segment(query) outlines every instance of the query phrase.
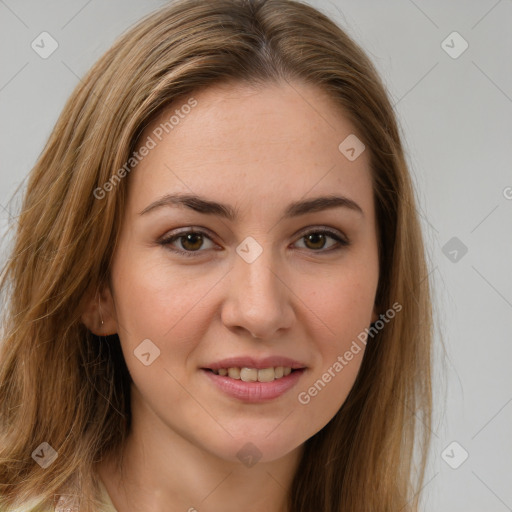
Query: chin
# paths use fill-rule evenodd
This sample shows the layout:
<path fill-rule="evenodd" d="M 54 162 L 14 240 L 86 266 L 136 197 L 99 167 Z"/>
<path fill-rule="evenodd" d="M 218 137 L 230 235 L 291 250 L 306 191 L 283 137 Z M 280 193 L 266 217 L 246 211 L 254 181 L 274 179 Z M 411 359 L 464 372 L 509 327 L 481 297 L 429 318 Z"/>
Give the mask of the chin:
<path fill-rule="evenodd" d="M 220 443 L 218 438 L 212 441 L 212 443 L 205 447 L 210 453 L 219 458 L 231 463 L 241 463 L 249 468 L 256 463 L 275 461 L 284 457 L 302 444 L 301 442 L 295 443 L 291 442 L 289 434 L 285 432 L 282 440 L 275 437 L 270 438 L 266 430 L 257 435 L 224 436 L 224 442 Z"/>

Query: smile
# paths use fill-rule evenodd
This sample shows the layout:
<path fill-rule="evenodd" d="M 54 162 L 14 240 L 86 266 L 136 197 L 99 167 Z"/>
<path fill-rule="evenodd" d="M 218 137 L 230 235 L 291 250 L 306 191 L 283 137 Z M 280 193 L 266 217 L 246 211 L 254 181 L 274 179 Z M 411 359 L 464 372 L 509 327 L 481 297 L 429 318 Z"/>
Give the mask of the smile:
<path fill-rule="evenodd" d="M 283 395 L 295 386 L 305 371 L 305 368 L 297 369 L 292 369 L 288 367 L 265 368 L 263 369 L 231 367 L 232 368 L 215 370 L 209 369 L 202 369 L 203 374 L 224 394 L 242 401 L 254 403 L 262 402 L 275 399 Z M 227 374 L 221 376 L 221 372 Z"/>

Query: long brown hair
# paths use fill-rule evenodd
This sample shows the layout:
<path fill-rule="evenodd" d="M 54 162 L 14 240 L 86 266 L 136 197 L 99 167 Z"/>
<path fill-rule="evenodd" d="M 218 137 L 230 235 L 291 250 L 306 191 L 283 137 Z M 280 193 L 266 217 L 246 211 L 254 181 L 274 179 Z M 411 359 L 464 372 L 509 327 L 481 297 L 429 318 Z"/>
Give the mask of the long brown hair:
<path fill-rule="evenodd" d="M 424 247 L 416 207 L 416 201 L 392 105 L 372 63 L 356 43 L 328 17 L 307 4 L 291 0 L 178 0 L 151 14 L 125 33 L 83 78 L 67 102 L 42 153 L 29 176 L 11 254 L 2 270 L 0 288 L 7 296 L 2 331 L 0 379 L 0 506 L 9 507 L 26 503 L 50 503 L 60 489 L 73 483 L 82 495 L 81 510 L 88 511 L 99 488 L 94 464 L 109 452 L 118 453 L 130 427 L 130 380 L 116 334 L 100 340 L 80 322 L 85 301 L 106 283 L 119 232 L 129 176 L 119 180 L 100 199 L 97 192 L 128 161 L 145 126 L 164 107 L 214 83 L 230 81 L 262 86 L 271 82 L 301 80 L 327 91 L 355 126 L 369 152 L 379 235 L 380 278 L 375 302 L 382 313 L 398 302 L 403 308 L 367 345 L 360 371 L 348 397 L 333 419 L 307 442 L 289 494 L 290 512 L 393 511 L 417 511 L 428 454 L 432 408 L 431 369 L 432 310 Z M 58 452 L 56 461 L 43 470 L 30 455 L 44 441 Z M 419 460 L 414 464 L 415 446 L 419 447 Z"/>

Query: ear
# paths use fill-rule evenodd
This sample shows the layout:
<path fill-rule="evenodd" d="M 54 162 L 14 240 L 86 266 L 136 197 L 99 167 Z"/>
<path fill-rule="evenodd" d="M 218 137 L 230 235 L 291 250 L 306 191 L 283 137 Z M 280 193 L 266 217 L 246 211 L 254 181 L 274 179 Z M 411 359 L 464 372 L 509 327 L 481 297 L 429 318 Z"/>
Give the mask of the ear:
<path fill-rule="evenodd" d="M 107 285 L 100 290 L 96 289 L 89 291 L 86 295 L 83 302 L 81 321 L 92 333 L 98 336 L 105 336 L 118 333 L 117 320 L 115 312 L 115 307 L 110 287 Z"/>
<path fill-rule="evenodd" d="M 377 306 L 374 306 L 374 308 L 372 312 L 372 316 L 371 321 L 372 323 L 376 322 L 379 318 L 379 316 L 376 310 L 377 310 Z"/>

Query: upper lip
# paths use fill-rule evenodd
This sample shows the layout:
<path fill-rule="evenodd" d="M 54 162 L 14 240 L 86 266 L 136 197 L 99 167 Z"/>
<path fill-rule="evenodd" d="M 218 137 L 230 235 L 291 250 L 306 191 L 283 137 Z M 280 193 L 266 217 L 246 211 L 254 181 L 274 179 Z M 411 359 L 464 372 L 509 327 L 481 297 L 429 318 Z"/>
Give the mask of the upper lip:
<path fill-rule="evenodd" d="M 274 367 L 289 367 L 293 369 L 299 369 L 306 368 L 306 365 L 300 362 L 287 357 L 277 356 L 270 356 L 263 358 L 259 358 L 244 356 L 239 357 L 232 357 L 211 363 L 203 368 L 212 370 L 225 369 L 235 367 L 243 367 L 259 369 Z"/>

